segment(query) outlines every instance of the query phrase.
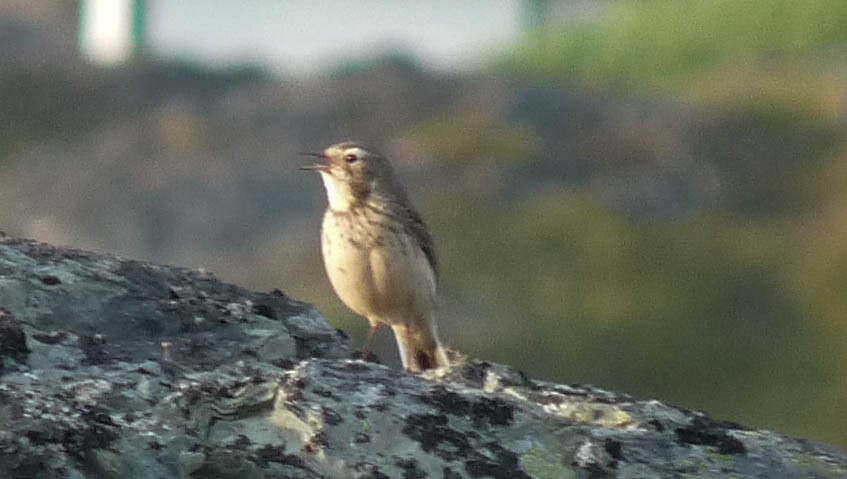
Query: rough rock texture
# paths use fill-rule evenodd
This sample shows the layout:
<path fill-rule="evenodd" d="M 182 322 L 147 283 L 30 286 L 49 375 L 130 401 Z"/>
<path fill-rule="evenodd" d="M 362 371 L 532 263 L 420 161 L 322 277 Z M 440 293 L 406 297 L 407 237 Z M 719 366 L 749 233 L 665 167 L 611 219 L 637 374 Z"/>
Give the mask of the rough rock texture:
<path fill-rule="evenodd" d="M 428 478 L 726 478 L 847 478 L 847 454 L 824 446 L 713 420 L 703 415 L 584 386 L 550 384 L 532 380 L 507 367 L 472 361 L 422 376 L 406 375 L 379 365 L 353 360 L 346 338 L 330 327 L 313 308 L 277 293 L 259 294 L 219 282 L 208 274 L 59 248 L 24 240 L 1 239 L 0 248 L 0 477 L 5 478 Z"/>

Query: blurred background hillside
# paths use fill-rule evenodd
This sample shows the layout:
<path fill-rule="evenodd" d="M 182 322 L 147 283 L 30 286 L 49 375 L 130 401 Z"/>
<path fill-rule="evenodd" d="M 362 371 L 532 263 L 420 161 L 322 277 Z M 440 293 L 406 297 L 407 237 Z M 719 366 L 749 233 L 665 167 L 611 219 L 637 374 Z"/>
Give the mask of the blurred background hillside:
<path fill-rule="evenodd" d="M 137 1 L 133 16 L 102 19 L 116 31 L 126 24 L 131 33 L 98 50 L 93 36 L 95 0 L 3 0 L 0 15 L 0 228 L 12 235 L 216 272 L 220 278 L 262 290 L 277 289 L 314 304 L 361 345 L 367 324 L 349 313 L 332 293 L 320 263 L 318 231 L 325 198 L 319 179 L 296 170 L 305 160 L 297 155 L 350 137 L 371 142 L 390 155 L 435 234 L 443 267 L 441 335 L 451 346 L 471 356 L 515 365 L 534 376 L 556 381 L 589 383 L 708 412 L 714 416 L 847 448 L 847 4 L 842 0 L 591 0 L 329 1 Z M 392 360 L 393 340 L 381 336 L 381 356 Z"/>

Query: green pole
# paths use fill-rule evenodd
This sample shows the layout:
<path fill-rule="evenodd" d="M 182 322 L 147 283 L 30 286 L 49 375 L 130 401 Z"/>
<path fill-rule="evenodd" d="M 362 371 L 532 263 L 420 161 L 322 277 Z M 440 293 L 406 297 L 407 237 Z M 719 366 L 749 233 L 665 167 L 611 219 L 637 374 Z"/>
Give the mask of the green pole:
<path fill-rule="evenodd" d="M 131 41 L 133 52 L 134 54 L 143 53 L 146 33 L 146 0 L 133 0 L 132 25 L 132 34 Z"/>
<path fill-rule="evenodd" d="M 526 29 L 530 32 L 540 31 L 546 26 L 549 7 L 549 0 L 525 0 L 524 15 Z"/>
<path fill-rule="evenodd" d="M 84 40 L 88 26 L 88 4 L 87 0 L 81 0 L 79 7 L 79 15 L 78 20 L 79 20 L 77 36 L 78 44 L 78 51 L 82 51 Z"/>

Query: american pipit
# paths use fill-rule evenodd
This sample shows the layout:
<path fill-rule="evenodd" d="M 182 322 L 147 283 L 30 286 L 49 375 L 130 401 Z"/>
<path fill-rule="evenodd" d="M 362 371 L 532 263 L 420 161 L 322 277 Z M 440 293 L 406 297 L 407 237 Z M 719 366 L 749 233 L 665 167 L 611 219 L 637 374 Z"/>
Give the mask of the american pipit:
<path fill-rule="evenodd" d="M 329 205 L 323 217 L 322 230 L 322 253 L 327 274 L 336 293 L 349 308 L 369 321 L 370 329 L 367 352 L 374 334 L 381 325 L 389 325 L 393 330 L 404 368 L 408 371 L 415 372 L 448 365 L 448 359 L 437 338 L 435 318 L 438 269 L 432 237 L 423 221 L 410 202 L 386 158 L 358 143 L 344 142 L 329 147 L 322 153 L 308 154 L 325 159 L 323 163 L 303 168 L 319 172 L 326 190 Z"/>

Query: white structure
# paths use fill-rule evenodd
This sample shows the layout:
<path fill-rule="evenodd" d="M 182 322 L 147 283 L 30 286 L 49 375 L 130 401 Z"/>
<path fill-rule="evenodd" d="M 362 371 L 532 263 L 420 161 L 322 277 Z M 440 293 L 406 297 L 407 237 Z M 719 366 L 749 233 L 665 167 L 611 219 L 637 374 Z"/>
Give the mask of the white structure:
<path fill-rule="evenodd" d="M 80 11 L 80 47 L 83 55 L 95 62 L 105 64 L 118 64 L 131 58 L 134 52 L 140 48 L 143 40 L 144 6 L 143 0 L 81 0 Z"/>
<path fill-rule="evenodd" d="M 341 64 L 365 60 L 393 52 L 410 53 L 425 65 L 440 69 L 466 71 L 485 67 L 493 55 L 519 41 L 527 31 L 569 22 L 589 20 L 613 0 L 376 0 L 214 0 L 78 0 L 80 7 L 80 50 L 85 57 L 102 64 L 118 64 L 128 60 L 140 50 L 157 58 L 180 59 L 219 66 L 257 64 L 283 74 L 315 72 Z"/>

